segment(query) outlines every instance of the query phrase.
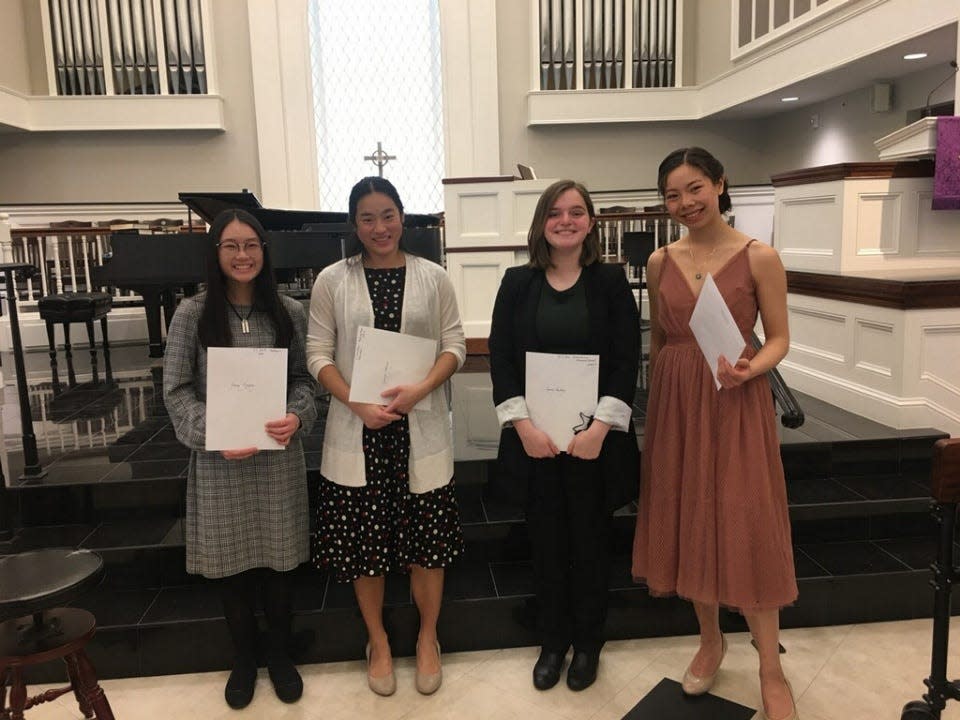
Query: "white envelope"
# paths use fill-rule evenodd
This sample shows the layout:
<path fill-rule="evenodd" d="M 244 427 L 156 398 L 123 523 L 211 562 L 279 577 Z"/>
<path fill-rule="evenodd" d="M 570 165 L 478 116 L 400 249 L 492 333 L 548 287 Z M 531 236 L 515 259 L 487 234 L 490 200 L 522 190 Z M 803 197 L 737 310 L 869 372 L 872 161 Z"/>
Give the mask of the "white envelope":
<path fill-rule="evenodd" d="M 233 348 L 211 347 L 207 352 L 206 422 L 205 450 L 219 450 L 232 450 L 253 447 L 263 450 L 281 450 L 285 448 L 267 434 L 264 426 L 267 422 L 282 419 L 286 414 L 287 370 L 287 348 Z"/>
<path fill-rule="evenodd" d="M 722 354 L 731 365 L 735 365 L 745 347 L 744 339 L 736 323 L 711 274 L 707 273 L 705 280 L 690 320 L 689 325 L 712 372 L 717 389 L 722 388 L 718 376 L 719 358 Z"/>
<path fill-rule="evenodd" d="M 382 396 L 382 392 L 395 386 L 418 383 L 424 380 L 436 362 L 438 345 L 436 340 L 367 327 L 358 328 L 349 399 L 353 402 L 387 405 L 390 401 Z M 429 394 L 414 406 L 414 410 L 430 410 L 433 405 Z"/>
<path fill-rule="evenodd" d="M 599 355 L 558 354 L 526 352 L 525 399 L 531 422 L 550 437 L 559 451 L 565 452 L 576 431 L 584 429 L 596 410 L 598 402 Z"/>

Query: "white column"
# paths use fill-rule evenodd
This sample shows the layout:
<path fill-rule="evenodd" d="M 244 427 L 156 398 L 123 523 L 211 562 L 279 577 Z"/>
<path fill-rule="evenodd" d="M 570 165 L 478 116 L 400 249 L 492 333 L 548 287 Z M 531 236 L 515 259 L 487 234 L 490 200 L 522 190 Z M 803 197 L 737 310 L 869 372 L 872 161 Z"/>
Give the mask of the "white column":
<path fill-rule="evenodd" d="M 252 74 L 257 131 L 260 174 L 260 200 L 267 207 L 298 209 L 315 209 L 319 207 L 315 131 L 313 119 L 312 88 L 307 0 L 247 0 Z"/>
<path fill-rule="evenodd" d="M 445 177 L 471 177 L 500 175 L 499 107 L 498 98 L 496 22 L 496 0 L 439 0 L 440 6 L 445 156 Z"/>

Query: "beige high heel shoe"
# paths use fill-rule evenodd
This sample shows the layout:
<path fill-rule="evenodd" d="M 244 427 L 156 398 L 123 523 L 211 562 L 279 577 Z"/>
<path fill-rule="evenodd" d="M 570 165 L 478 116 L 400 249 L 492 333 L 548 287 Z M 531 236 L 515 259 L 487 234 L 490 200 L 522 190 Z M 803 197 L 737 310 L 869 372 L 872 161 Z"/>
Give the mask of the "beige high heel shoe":
<path fill-rule="evenodd" d="M 727 643 L 725 635 L 721 634 L 722 650 L 721 657 L 714 672 L 710 675 L 703 677 L 696 676 L 691 670 L 692 662 L 687 668 L 682 679 L 682 690 L 686 695 L 697 696 L 705 694 L 711 689 L 714 684 L 727 650 Z"/>
<path fill-rule="evenodd" d="M 370 674 L 369 667 L 371 651 L 371 647 L 368 642 L 365 649 L 365 654 L 367 662 L 367 678 L 369 688 L 375 693 L 382 696 L 389 696 L 395 694 L 397 685 L 395 674 L 393 670 L 386 676 L 379 677 L 375 677 Z"/>
<path fill-rule="evenodd" d="M 799 717 L 792 685 L 788 679 L 784 678 L 791 700 L 792 708 L 791 713 L 783 718 L 778 718 L 774 719 L 769 717 L 763 705 L 762 696 L 761 694 L 761 701 L 760 720 L 799 720 Z"/>
<path fill-rule="evenodd" d="M 416 670 L 415 679 L 415 685 L 418 692 L 425 695 L 429 695 L 435 693 L 441 685 L 442 681 L 442 667 L 435 673 L 421 673 L 419 669 Z M 440 646 L 437 641 L 436 648 L 439 662 L 441 658 Z M 419 648 L 419 643 L 417 643 L 417 651 Z"/>

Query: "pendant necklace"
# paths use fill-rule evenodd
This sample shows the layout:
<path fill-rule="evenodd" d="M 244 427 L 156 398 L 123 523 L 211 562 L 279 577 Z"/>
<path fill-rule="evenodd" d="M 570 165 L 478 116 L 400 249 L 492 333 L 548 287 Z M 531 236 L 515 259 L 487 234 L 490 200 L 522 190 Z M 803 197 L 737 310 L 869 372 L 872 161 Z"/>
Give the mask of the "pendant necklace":
<path fill-rule="evenodd" d="M 241 322 L 241 331 L 245 334 L 249 334 L 250 330 L 249 322 L 248 321 L 254 310 L 253 304 L 250 309 L 245 318 L 243 315 L 242 316 L 233 303 L 227 300 L 228 304 L 238 318 Z"/>
<path fill-rule="evenodd" d="M 715 253 L 718 245 L 716 243 L 713 248 L 707 256 L 703 264 L 702 265 L 698 265 L 694 256 L 691 245 L 688 239 L 688 244 L 687 249 L 695 268 L 695 280 L 701 280 L 703 276 L 702 267 L 708 263 Z"/>

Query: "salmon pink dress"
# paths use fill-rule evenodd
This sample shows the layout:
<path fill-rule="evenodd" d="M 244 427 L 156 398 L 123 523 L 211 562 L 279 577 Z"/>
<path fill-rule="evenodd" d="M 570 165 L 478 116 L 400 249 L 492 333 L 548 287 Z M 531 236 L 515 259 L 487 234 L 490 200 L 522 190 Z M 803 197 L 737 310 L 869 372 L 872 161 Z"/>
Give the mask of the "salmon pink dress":
<path fill-rule="evenodd" d="M 689 321 L 698 298 L 668 250 L 660 270 L 658 318 L 665 337 L 652 374 L 642 458 L 641 485 L 633 552 L 633 576 L 657 596 L 677 595 L 697 602 L 717 604 L 744 612 L 779 608 L 795 602 L 797 594 L 785 484 L 770 384 L 763 374 L 734 389 L 717 390 L 709 368 L 690 330 Z M 746 357 L 754 355 L 749 339 L 758 315 L 756 288 L 749 264 L 748 242 L 713 276 L 747 343 Z"/>

